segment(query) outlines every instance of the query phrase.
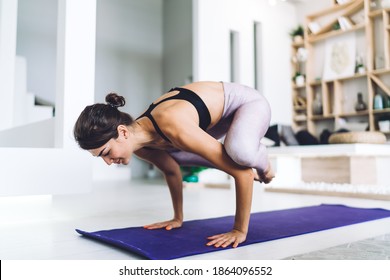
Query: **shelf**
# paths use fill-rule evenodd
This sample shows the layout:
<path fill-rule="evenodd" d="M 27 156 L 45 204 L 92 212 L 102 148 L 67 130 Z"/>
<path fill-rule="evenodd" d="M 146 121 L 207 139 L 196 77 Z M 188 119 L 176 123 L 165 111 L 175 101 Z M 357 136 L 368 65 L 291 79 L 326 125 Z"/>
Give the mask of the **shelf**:
<path fill-rule="evenodd" d="M 306 84 L 301 87 L 291 86 L 293 98 L 292 107 L 292 122 L 299 126 L 305 123 L 309 132 L 316 136 L 324 127 L 330 130 L 335 129 L 339 120 L 343 118 L 349 123 L 362 122 L 366 123 L 370 131 L 375 131 L 378 119 L 390 119 L 390 108 L 379 110 L 373 110 L 373 100 L 376 93 L 377 87 L 390 96 L 389 80 L 390 76 L 390 8 L 381 8 L 377 10 L 370 10 L 370 0 L 352 0 L 338 6 L 337 1 L 329 8 L 307 16 L 304 28 L 305 34 L 303 46 L 307 49 L 307 59 L 302 70 L 306 75 Z M 320 74 L 329 59 L 328 49 L 328 43 L 333 44 L 350 39 L 349 36 L 355 40 L 356 54 L 365 59 L 365 73 L 352 73 L 348 76 L 339 77 L 326 80 Z M 368 109 L 363 111 L 355 112 L 353 103 L 357 92 L 362 92 L 367 103 Z M 323 110 L 323 115 L 314 115 L 312 109 L 314 98 L 318 91 L 321 95 Z M 384 69 L 373 69 L 377 52 L 382 53 Z M 297 103 L 294 98 L 305 95 L 306 104 Z M 333 30 L 334 24 L 340 25 L 343 29 Z M 296 55 L 297 46 L 291 49 L 292 55 Z M 292 63 L 292 69 L 296 70 L 297 65 Z"/>
<path fill-rule="evenodd" d="M 372 71 L 372 74 L 377 75 L 386 74 L 390 74 L 390 69 L 383 68 L 381 69 L 376 69 Z"/>
<path fill-rule="evenodd" d="M 295 118 L 294 116 L 294 121 L 297 122 L 306 122 L 307 121 L 307 117 L 305 116 L 300 116 L 302 117 L 297 116 Z"/>
<path fill-rule="evenodd" d="M 293 89 L 297 89 L 295 90 L 302 89 L 303 89 L 307 86 L 305 84 L 303 85 L 298 86 L 294 84 L 293 87 Z"/>
<path fill-rule="evenodd" d="M 383 11 L 388 12 L 390 12 L 390 9 L 388 8 L 384 9 L 380 9 L 374 10 L 369 12 L 368 16 L 371 18 L 373 18 L 378 17 L 383 15 Z"/>
<path fill-rule="evenodd" d="M 368 16 L 371 18 L 373 18 L 377 17 L 382 16 L 382 9 L 380 9 L 371 11 L 370 12 Z"/>
<path fill-rule="evenodd" d="M 353 3 L 353 1 L 349 1 L 351 2 L 347 2 L 340 5 L 341 4 L 334 5 L 329 8 L 323 10 L 319 12 L 313 14 L 306 16 L 310 19 L 321 17 L 338 11 L 344 9 Z"/>
<path fill-rule="evenodd" d="M 308 38 L 308 42 L 310 43 L 314 43 L 323 40 L 333 37 L 348 33 L 356 31 L 361 29 L 365 29 L 365 25 L 364 23 L 360 23 L 360 24 L 354 26 L 347 30 L 343 30 L 339 29 L 340 30 L 335 30 L 325 33 L 317 35 L 313 35 Z"/>
<path fill-rule="evenodd" d="M 319 121 L 328 120 L 332 120 L 336 117 L 333 115 L 326 115 L 328 116 L 320 115 L 313 115 L 310 119 L 313 121 Z"/>
<path fill-rule="evenodd" d="M 389 114 L 390 112 L 390 108 L 385 108 L 387 109 L 375 110 L 374 108 L 373 113 L 376 114 Z"/>
<path fill-rule="evenodd" d="M 305 106 L 295 106 L 292 108 L 296 111 L 302 111 L 307 109 L 307 107 Z"/>
<path fill-rule="evenodd" d="M 368 116 L 369 112 L 370 111 L 367 110 L 359 112 L 344 113 L 337 115 L 342 118 L 355 117 L 364 116 Z"/>
<path fill-rule="evenodd" d="M 304 47 L 304 42 L 300 43 L 294 43 L 293 41 L 292 46 L 294 48 L 299 48 Z"/>
<path fill-rule="evenodd" d="M 367 77 L 367 72 L 362 74 L 357 73 L 351 76 L 348 76 L 337 79 L 334 80 L 336 81 L 343 81 L 347 80 L 356 79 L 364 77 Z"/>
<path fill-rule="evenodd" d="M 310 86 L 320 86 L 322 84 L 322 80 L 318 80 L 320 81 L 314 81 L 309 83 Z"/>
<path fill-rule="evenodd" d="M 334 25 L 340 22 L 340 19 L 343 18 L 348 19 L 349 24 L 353 24 L 349 18 L 349 17 L 355 14 L 359 11 L 364 9 L 364 0 L 357 0 L 353 1 L 350 1 L 342 5 L 336 5 L 331 8 L 315 14 L 308 16 L 307 17 L 309 23 L 308 24 L 310 31 L 315 31 L 308 40 L 309 43 L 313 42 L 334 36 L 340 34 L 347 32 L 354 31 L 360 28 L 365 28 L 365 22 L 359 23 L 347 30 L 332 30 Z M 324 24 L 320 27 L 318 23 L 316 24 L 320 18 L 330 14 L 334 14 L 334 19 Z M 310 26 L 314 24 L 314 26 L 318 25 L 318 30 L 314 30 Z M 343 10 L 342 14 L 338 13 L 334 13 L 340 10 Z"/>
<path fill-rule="evenodd" d="M 322 82 L 327 83 L 329 83 L 337 81 L 343 81 L 367 77 L 368 73 L 367 72 L 362 74 L 357 73 L 351 76 L 347 76 L 336 79 L 328 80 L 324 80 L 312 82 L 309 83 L 310 86 L 317 86 L 322 84 Z M 389 69 L 383 70 L 382 69 L 378 70 L 372 71 L 373 74 L 383 74 L 390 73 L 390 71 Z"/>

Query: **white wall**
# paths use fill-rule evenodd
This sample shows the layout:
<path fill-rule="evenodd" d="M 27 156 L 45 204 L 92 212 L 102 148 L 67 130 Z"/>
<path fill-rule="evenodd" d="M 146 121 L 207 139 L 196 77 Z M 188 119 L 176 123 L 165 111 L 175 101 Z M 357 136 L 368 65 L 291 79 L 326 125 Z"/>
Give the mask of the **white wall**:
<path fill-rule="evenodd" d="M 332 1 L 334 0 L 305 0 L 307 1 L 302 1 L 300 4 L 299 2 L 295 5 L 296 7 L 298 24 L 299 23 L 303 25 L 305 21 L 306 16 L 317 12 L 325 9 L 332 6 L 334 2 Z"/>
<path fill-rule="evenodd" d="M 0 97 L 2 104 L 6 104 L 0 111 L 0 130 L 10 128 L 13 123 L 14 96 L 11 94 L 14 90 L 15 86 L 15 61 L 17 29 L 17 2 L 8 0 L 0 0 Z"/>
<path fill-rule="evenodd" d="M 110 92 L 116 92 L 126 98 L 126 105 L 123 109 L 135 118 L 156 98 L 162 94 L 162 56 L 163 50 L 162 29 L 162 12 L 163 0 L 97 0 L 97 30 L 95 88 L 95 102 L 104 103 L 105 96 Z M 131 163 L 131 173 L 133 177 L 141 177 L 146 175 L 147 165 L 134 157 Z M 97 169 L 100 174 L 102 169 Z"/>
<path fill-rule="evenodd" d="M 55 121 L 54 117 L 49 119 L 21 126 L 17 126 L 9 129 L 0 131 L 0 147 L 10 147 L 14 148 L 18 147 L 27 148 L 54 148 L 55 144 L 54 134 L 55 126 Z M 27 137 L 21 137 L 21 134 L 29 136 Z M 0 169 L 2 166 L 0 163 Z"/>
<path fill-rule="evenodd" d="M 105 95 L 111 91 L 115 91 L 127 98 L 126 110 L 135 117 L 143 111 L 153 99 L 161 94 L 162 76 L 161 72 L 162 62 L 162 0 L 97 0 L 97 39 L 96 62 L 96 91 L 95 98 L 96 102 L 104 102 Z"/>
<path fill-rule="evenodd" d="M 216 80 L 229 81 L 230 77 L 229 46 L 229 30 L 239 31 L 240 67 L 239 71 L 240 83 L 254 87 L 254 22 L 261 22 L 262 26 L 263 42 L 262 48 L 263 52 L 263 93 L 269 101 L 272 108 L 272 123 L 291 123 L 292 114 L 291 110 L 290 67 L 290 43 L 289 30 L 298 23 L 294 6 L 288 3 L 281 3 L 275 6 L 270 6 L 266 0 L 194 0 L 194 8 L 197 15 L 194 28 L 196 33 L 194 43 L 197 49 L 194 49 L 195 61 L 196 62 L 194 76 L 195 80 Z"/>
<path fill-rule="evenodd" d="M 18 0 L 18 11 L 17 54 L 26 58 L 27 62 L 27 90 L 48 101 L 55 103 L 56 81 L 56 63 L 57 17 L 57 1 L 49 0 Z"/>
<path fill-rule="evenodd" d="M 193 35 L 192 30 L 192 0 L 164 0 L 163 11 L 163 66 L 162 70 L 163 80 L 163 89 L 166 91 L 173 87 L 182 85 L 192 81 L 193 71 L 193 58 L 192 39 Z"/>

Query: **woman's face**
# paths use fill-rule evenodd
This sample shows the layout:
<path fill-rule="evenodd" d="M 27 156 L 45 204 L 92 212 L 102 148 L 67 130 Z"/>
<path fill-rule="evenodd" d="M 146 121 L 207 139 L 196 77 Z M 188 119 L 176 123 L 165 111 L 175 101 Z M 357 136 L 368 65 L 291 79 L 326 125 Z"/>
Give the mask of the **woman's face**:
<path fill-rule="evenodd" d="M 111 139 L 105 144 L 103 146 L 96 149 L 88 150 L 93 156 L 100 157 L 107 163 L 105 164 L 111 165 L 112 163 L 117 164 L 121 164 L 125 165 L 129 164 L 133 152 L 132 151 L 130 143 L 124 135 L 119 134 L 119 137 L 116 139 Z"/>

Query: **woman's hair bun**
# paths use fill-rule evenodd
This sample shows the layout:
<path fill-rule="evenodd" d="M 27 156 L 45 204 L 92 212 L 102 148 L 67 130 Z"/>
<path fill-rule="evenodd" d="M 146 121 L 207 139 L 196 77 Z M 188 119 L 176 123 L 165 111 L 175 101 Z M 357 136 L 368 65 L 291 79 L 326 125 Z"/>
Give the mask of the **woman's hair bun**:
<path fill-rule="evenodd" d="M 105 100 L 107 104 L 115 108 L 124 106 L 126 102 L 125 103 L 125 98 L 122 96 L 120 96 L 115 93 L 110 93 L 106 96 Z"/>

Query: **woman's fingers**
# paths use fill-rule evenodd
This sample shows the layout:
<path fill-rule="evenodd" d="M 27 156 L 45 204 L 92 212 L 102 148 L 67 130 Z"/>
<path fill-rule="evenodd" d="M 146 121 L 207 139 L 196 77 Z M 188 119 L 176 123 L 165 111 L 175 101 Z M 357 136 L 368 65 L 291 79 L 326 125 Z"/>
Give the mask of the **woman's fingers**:
<path fill-rule="evenodd" d="M 225 248 L 231 245 L 234 248 L 238 247 L 239 244 L 245 241 L 246 237 L 246 234 L 237 230 L 232 230 L 231 232 L 214 235 L 206 238 L 210 241 L 205 245 L 209 246 L 213 246 L 217 248 L 221 247 Z M 181 223 L 174 220 L 168 221 L 160 222 L 144 226 L 145 229 L 159 229 L 164 228 L 167 230 L 172 230 L 173 228 L 177 228 L 181 226 Z"/>
<path fill-rule="evenodd" d="M 181 224 L 175 221 L 166 221 L 164 222 L 160 222 L 144 226 L 145 229 L 158 229 L 165 228 L 166 230 L 170 230 L 174 228 L 177 228 L 181 226 Z"/>
<path fill-rule="evenodd" d="M 238 244 L 235 237 L 229 237 L 224 236 L 214 239 L 206 244 L 208 246 L 213 246 L 217 248 L 221 247 L 224 248 L 234 243 L 233 245 Z"/>
<path fill-rule="evenodd" d="M 213 246 L 217 248 L 220 247 L 225 248 L 231 245 L 234 249 L 235 248 L 241 243 L 245 241 L 246 235 L 244 233 L 236 231 L 232 231 L 232 232 L 221 234 L 215 235 L 207 238 L 211 241 L 206 244 L 208 246 Z"/>
<path fill-rule="evenodd" d="M 162 228 L 155 225 L 145 225 L 144 228 L 147 229 L 153 229 Z"/>

